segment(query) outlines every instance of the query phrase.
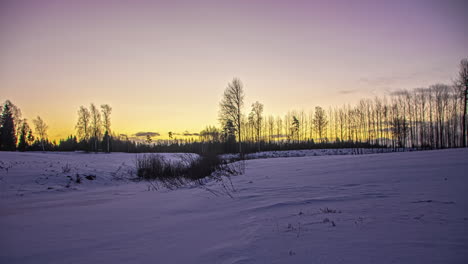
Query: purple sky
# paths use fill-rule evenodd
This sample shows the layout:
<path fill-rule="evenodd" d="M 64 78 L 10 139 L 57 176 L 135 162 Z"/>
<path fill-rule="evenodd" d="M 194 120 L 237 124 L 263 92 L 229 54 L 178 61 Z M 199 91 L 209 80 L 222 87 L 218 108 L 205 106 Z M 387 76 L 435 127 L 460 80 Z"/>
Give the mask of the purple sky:
<path fill-rule="evenodd" d="M 39 114 L 50 124 L 52 138 L 72 133 L 77 109 L 81 105 L 109 103 L 114 107 L 114 128 L 122 132 L 153 131 L 200 131 L 205 125 L 217 123 L 217 104 L 228 81 L 237 76 L 244 82 L 247 96 L 246 106 L 257 100 L 265 104 L 265 113 L 279 115 L 293 109 L 311 109 L 318 105 L 326 107 L 331 105 L 352 104 L 361 98 L 384 94 L 397 89 L 408 89 L 440 82 L 450 82 L 456 75 L 458 62 L 468 55 L 468 1 L 199 1 L 42 1 L 2 0 L 0 4 L 0 58 L 0 100 L 10 99 L 22 108 L 25 116 L 30 119 Z"/>

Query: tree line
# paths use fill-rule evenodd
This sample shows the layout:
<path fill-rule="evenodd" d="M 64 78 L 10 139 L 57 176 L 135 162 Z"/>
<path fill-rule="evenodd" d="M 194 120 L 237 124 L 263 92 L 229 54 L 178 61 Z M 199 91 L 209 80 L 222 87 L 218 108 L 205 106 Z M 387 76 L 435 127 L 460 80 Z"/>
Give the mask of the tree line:
<path fill-rule="evenodd" d="M 92 104 L 88 108 L 81 106 L 78 111 L 76 134 L 57 142 L 49 142 L 47 135 L 48 125 L 38 116 L 33 120 L 34 132 L 22 116 L 20 109 L 8 100 L 3 105 L 0 123 L 0 150 L 43 150 L 71 151 L 78 150 L 100 152 L 193 152 L 200 153 L 208 151 L 222 153 L 245 153 L 257 151 L 314 148 L 377 147 L 386 148 L 408 148 L 429 149 L 467 147 L 468 59 L 463 59 L 460 63 L 458 76 L 452 84 L 436 84 L 426 87 L 396 91 L 387 96 L 370 99 L 362 99 L 355 106 L 347 105 L 325 109 L 319 106 L 310 111 L 298 110 L 291 111 L 282 116 L 264 115 L 264 104 L 257 101 L 250 106 L 248 112 L 244 111 L 245 90 L 240 79 L 234 78 L 227 86 L 219 104 L 219 127 L 209 126 L 196 134 L 198 138 L 173 138 L 173 133 L 169 131 L 169 140 L 152 141 L 150 134 L 145 141 L 133 141 L 126 135 L 114 133 L 111 129 L 111 119 L 112 107 L 104 103 L 99 108 Z"/>
<path fill-rule="evenodd" d="M 229 135 L 239 143 L 238 152 L 242 153 L 242 146 L 249 149 L 264 150 L 281 149 L 281 146 L 293 146 L 297 148 L 304 146 L 313 147 L 318 143 L 321 147 L 328 145 L 353 147 L 357 146 L 428 149 L 463 147 L 467 147 L 467 124 L 468 72 L 468 59 L 463 59 L 460 64 L 458 77 L 452 85 L 442 84 L 435 84 L 428 87 L 396 91 L 387 96 L 370 99 L 362 99 L 356 106 L 346 105 L 324 109 L 318 105 L 310 112 L 300 111 L 290 111 L 284 117 L 278 116 L 264 116 L 263 112 L 264 106 L 258 101 L 251 105 L 251 111 L 246 115 L 243 111 L 244 92 L 242 82 L 235 78 L 227 87 L 220 105 L 219 118 L 222 129 L 210 127 L 200 133 L 202 141 L 212 142 L 221 141 Z"/>
<path fill-rule="evenodd" d="M 363 99 L 355 106 L 346 105 L 324 109 L 319 106 L 309 112 L 303 111 L 290 111 L 284 117 L 278 116 L 262 116 L 263 105 L 257 102 L 252 105 L 251 111 L 246 118 L 241 121 L 242 133 L 241 137 L 242 141 L 251 144 L 258 144 L 264 142 L 271 144 L 313 142 L 317 143 L 346 142 L 365 143 L 382 146 L 392 147 L 433 148 L 446 148 L 466 146 L 466 127 L 462 121 L 466 118 L 463 94 L 457 86 L 451 86 L 443 84 L 436 84 L 426 88 L 419 88 L 412 90 L 405 90 L 394 92 L 389 96 L 379 97 L 372 99 Z"/>

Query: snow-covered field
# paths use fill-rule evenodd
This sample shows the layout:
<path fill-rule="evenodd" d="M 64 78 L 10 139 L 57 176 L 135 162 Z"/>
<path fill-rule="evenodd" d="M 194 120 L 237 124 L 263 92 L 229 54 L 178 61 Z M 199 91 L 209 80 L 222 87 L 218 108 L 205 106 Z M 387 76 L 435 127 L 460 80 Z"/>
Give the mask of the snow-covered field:
<path fill-rule="evenodd" d="M 361 155 L 307 156 L 302 157 L 247 160 L 245 175 L 231 177 L 235 189 L 230 196 L 223 194 L 224 188 L 220 182 L 208 182 L 206 188 L 188 187 L 173 190 L 148 190 L 147 184 L 130 182 L 125 180 L 133 169 L 135 154 L 19 153 L 0 152 L 0 235 L 0 263 L 468 263 L 468 149 Z M 76 174 L 80 175 L 82 183 L 76 183 Z M 84 178 L 91 175 L 96 177 L 91 180 Z"/>
<path fill-rule="evenodd" d="M 72 190 L 86 190 L 97 187 L 117 185 L 128 182 L 130 180 L 135 178 L 135 164 L 138 156 L 148 155 L 146 154 L 130 154 L 126 153 L 98 154 L 91 154 L 76 152 L 50 152 L 46 153 L 36 152 L 0 152 L 0 198 L 7 196 L 21 196 L 49 192 L 62 192 Z M 188 154 L 171 154 L 165 153 L 161 155 L 171 160 L 177 160 L 182 155 Z"/>

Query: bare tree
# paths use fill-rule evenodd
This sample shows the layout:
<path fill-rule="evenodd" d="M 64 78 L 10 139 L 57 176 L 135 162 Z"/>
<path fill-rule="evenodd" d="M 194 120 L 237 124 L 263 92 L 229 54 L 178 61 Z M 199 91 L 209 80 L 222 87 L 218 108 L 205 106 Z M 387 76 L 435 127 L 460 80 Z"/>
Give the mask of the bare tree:
<path fill-rule="evenodd" d="M 44 143 L 47 138 L 47 131 L 48 127 L 46 123 L 42 120 L 40 116 L 37 116 L 33 121 L 34 127 L 35 125 L 36 134 L 39 136 L 41 144 L 43 151 L 45 151 Z"/>
<path fill-rule="evenodd" d="M 449 87 L 444 84 L 435 84 L 430 87 L 435 96 L 434 98 L 435 100 L 436 122 L 435 126 L 436 130 L 436 145 L 438 148 L 442 148 L 446 146 L 446 137 L 445 139 L 446 129 L 445 118 L 448 102 L 449 94 L 448 96 L 449 91 Z"/>
<path fill-rule="evenodd" d="M 419 132 L 420 136 L 419 145 L 422 146 L 428 145 L 426 132 L 427 128 L 426 120 L 427 98 L 426 92 L 424 88 L 417 88 L 415 92 L 416 92 L 417 102 L 419 110 L 419 123 L 420 127 L 419 128 Z"/>
<path fill-rule="evenodd" d="M 275 125 L 275 121 L 274 117 L 270 115 L 269 117 L 268 115 L 267 124 L 268 138 L 268 142 L 271 143 L 272 141 L 272 137 L 274 134 Z"/>
<path fill-rule="evenodd" d="M 217 128 L 213 126 L 207 126 L 206 128 L 199 133 L 199 137 L 202 142 L 208 142 L 210 143 L 219 142 L 221 137 L 221 131 Z"/>
<path fill-rule="evenodd" d="M 328 123 L 325 111 L 319 106 L 318 105 L 315 109 L 314 126 L 317 133 L 320 141 L 323 142 L 323 137 L 326 131 L 326 130 Z"/>
<path fill-rule="evenodd" d="M 107 152 L 110 152 L 110 140 L 111 128 L 110 130 L 111 122 L 110 117 L 112 110 L 112 108 L 107 104 L 103 104 L 105 105 L 101 105 L 101 110 L 103 119 L 102 121 L 105 132 L 105 137 L 107 145 Z"/>
<path fill-rule="evenodd" d="M 251 116 L 253 127 L 255 131 L 255 140 L 258 144 L 258 150 L 260 151 L 261 132 L 263 119 L 263 108 L 264 108 L 263 104 L 262 104 L 257 101 L 253 104 L 252 105 L 252 109 L 249 118 Z"/>
<path fill-rule="evenodd" d="M 102 123 L 101 116 L 100 112 L 96 106 L 92 103 L 90 106 L 90 124 L 91 134 L 93 138 L 94 142 L 94 150 L 98 152 L 98 142 L 101 137 L 102 133 Z"/>
<path fill-rule="evenodd" d="M 239 78 L 235 78 L 228 85 L 224 92 L 224 94 L 219 106 L 220 106 L 219 117 L 223 127 L 226 123 L 231 122 L 234 126 L 236 130 L 237 134 L 237 138 L 239 146 L 239 153 L 242 157 L 242 147 L 241 143 L 242 139 L 242 133 L 241 129 L 242 123 L 242 110 L 244 98 L 244 94 L 243 85 Z"/>
<path fill-rule="evenodd" d="M 302 108 L 301 110 L 298 115 L 299 115 L 299 121 L 301 125 L 300 127 L 299 138 L 300 141 L 305 141 L 307 128 L 308 124 L 307 125 L 307 120 L 305 112 Z"/>
<path fill-rule="evenodd" d="M 280 116 L 278 116 L 275 121 L 276 123 L 276 133 L 275 138 L 276 136 L 276 141 L 281 141 L 283 137 L 283 124 L 282 120 Z"/>
<path fill-rule="evenodd" d="M 463 109 L 462 130 L 462 135 L 463 147 L 467 147 L 467 126 L 466 122 L 467 122 L 468 107 L 467 102 L 468 104 L 468 58 L 464 58 L 466 59 L 461 60 L 460 65 L 459 76 L 457 82 L 457 86 L 460 87 L 460 90 L 462 94 L 463 102 Z"/>
<path fill-rule="evenodd" d="M 78 120 L 76 126 L 77 132 L 80 139 L 81 140 L 88 140 L 90 137 L 90 118 L 91 118 L 89 110 L 85 107 L 84 106 L 80 106 L 80 108 L 78 112 Z"/>

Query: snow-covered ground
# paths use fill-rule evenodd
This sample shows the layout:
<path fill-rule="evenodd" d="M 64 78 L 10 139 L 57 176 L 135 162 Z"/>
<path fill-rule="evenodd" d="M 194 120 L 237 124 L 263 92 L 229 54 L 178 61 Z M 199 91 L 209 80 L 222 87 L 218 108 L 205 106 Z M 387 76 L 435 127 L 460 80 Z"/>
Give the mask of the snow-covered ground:
<path fill-rule="evenodd" d="M 0 153 L 0 165 L 10 169 L 0 169 L 0 263 L 468 263 L 468 149 L 361 155 L 309 156 L 302 157 L 247 160 L 246 174 L 231 178 L 234 189 L 230 196 L 223 194 L 225 190 L 220 182 L 210 182 L 204 187 L 186 187 L 171 191 L 167 190 L 149 191 L 147 184 L 122 181 L 134 165 L 135 154 L 84 154 Z M 83 179 L 81 184 L 72 181 L 67 189 L 67 173 L 97 176 L 94 180 Z"/>
<path fill-rule="evenodd" d="M 39 152 L 0 152 L 0 197 L 11 196 L 20 196 L 48 192 L 60 192 L 72 190 L 84 190 L 97 187 L 117 185 L 128 182 L 130 180 L 135 178 L 135 165 L 138 156 L 149 155 L 152 154 L 140 154 L 118 153 L 106 154 L 102 153 L 96 154 L 92 153 L 70 152 L 49 152 L 45 153 Z M 166 158 L 172 160 L 176 160 L 185 154 L 172 153 L 157 154 L 162 155 Z"/>

